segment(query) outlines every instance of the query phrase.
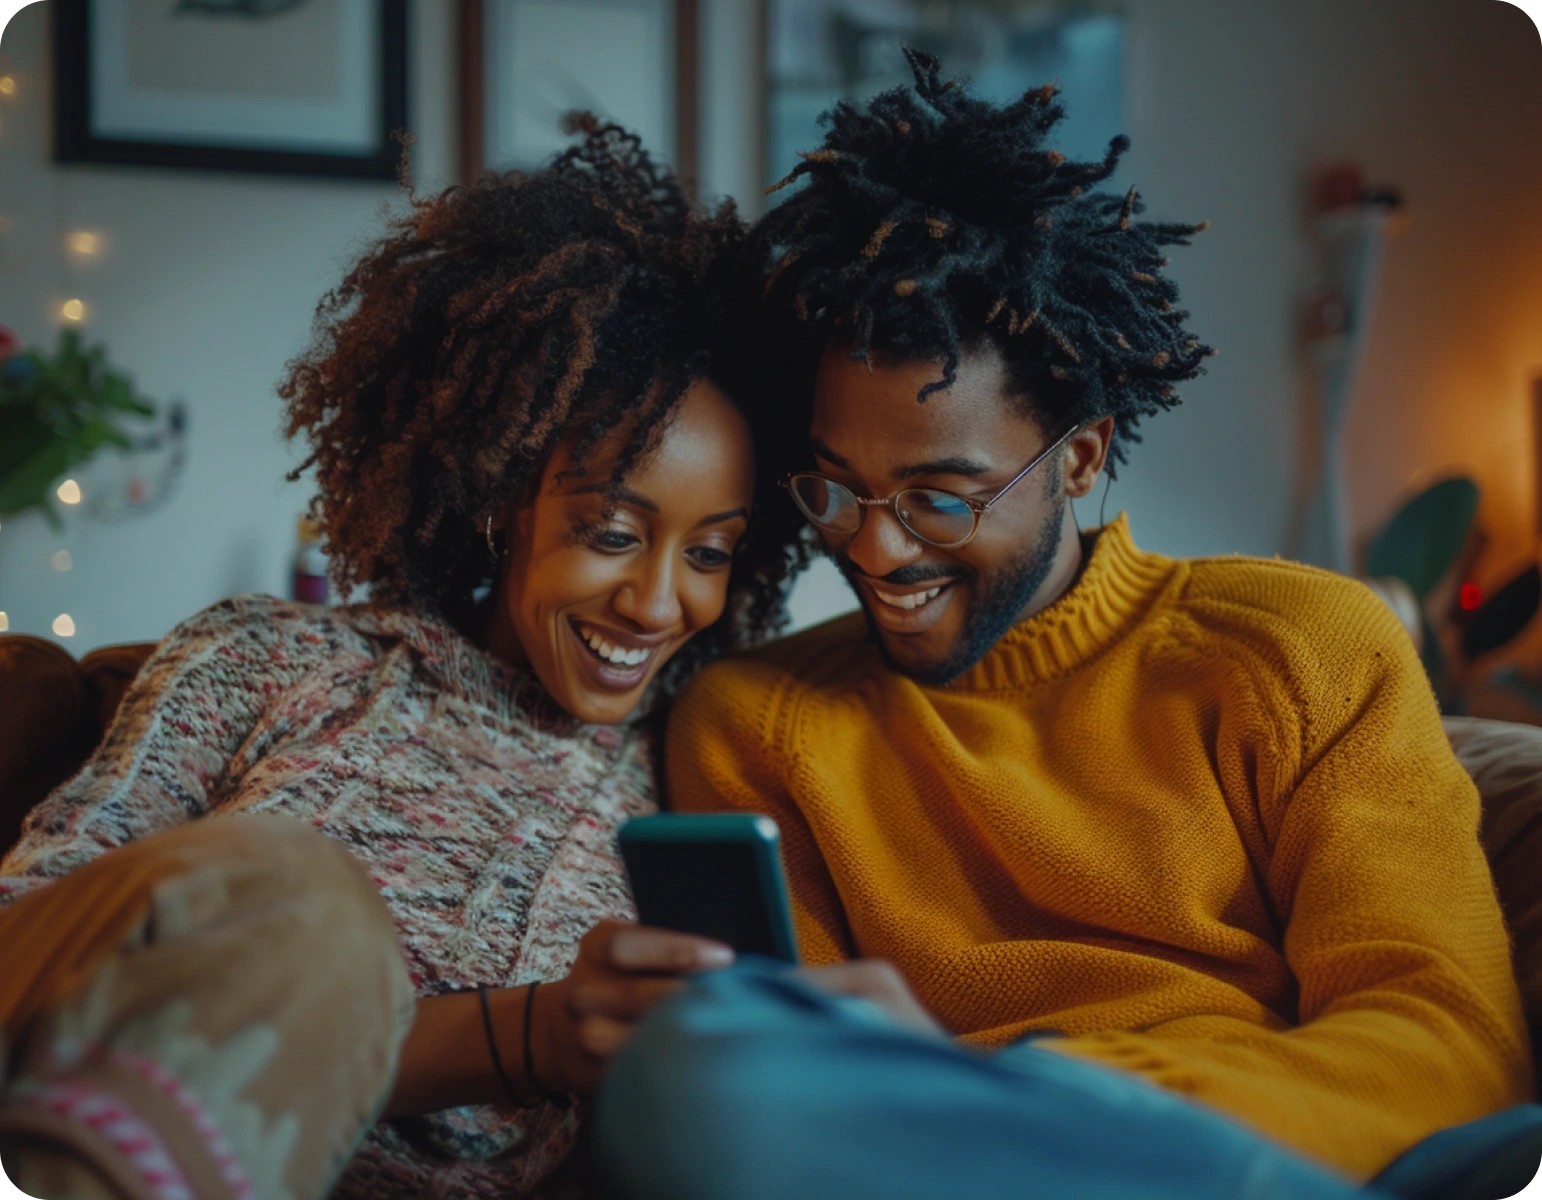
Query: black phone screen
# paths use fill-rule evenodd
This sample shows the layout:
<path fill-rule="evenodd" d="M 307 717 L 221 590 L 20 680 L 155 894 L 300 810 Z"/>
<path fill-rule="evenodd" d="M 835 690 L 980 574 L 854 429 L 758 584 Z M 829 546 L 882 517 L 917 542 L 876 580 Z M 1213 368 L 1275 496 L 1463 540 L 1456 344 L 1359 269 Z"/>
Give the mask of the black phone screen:
<path fill-rule="evenodd" d="M 623 849 L 640 923 L 713 938 L 732 946 L 736 952 L 781 957 L 773 938 L 771 920 L 757 876 L 757 863 L 753 847 L 741 841 L 633 843 Z"/>

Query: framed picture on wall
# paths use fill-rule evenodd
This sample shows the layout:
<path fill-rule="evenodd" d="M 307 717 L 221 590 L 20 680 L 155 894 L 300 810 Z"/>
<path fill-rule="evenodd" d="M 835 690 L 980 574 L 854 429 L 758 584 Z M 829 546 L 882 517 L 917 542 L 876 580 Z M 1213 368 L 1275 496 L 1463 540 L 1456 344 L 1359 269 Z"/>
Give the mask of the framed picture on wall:
<path fill-rule="evenodd" d="M 1056 81 L 1067 99 L 1067 121 L 1056 133 L 1058 149 L 1072 157 L 1100 160 L 1111 137 L 1124 131 L 1124 18 L 1111 0 L 1020 0 L 1014 3 L 981 3 L 977 0 L 938 0 L 922 5 L 903 0 L 766 0 L 766 88 L 765 178 L 768 185 L 783 177 L 798 161 L 798 153 L 817 147 L 823 134 L 817 117 L 840 100 L 860 100 L 913 81 L 902 52 L 906 45 L 937 55 L 946 74 L 968 77 L 977 95 L 999 103 L 1015 102 L 1028 89 Z"/>
<path fill-rule="evenodd" d="M 696 172 L 696 0 L 460 0 L 461 174 L 469 180 L 486 169 L 531 168 L 570 144 L 560 127 L 563 115 L 585 109 L 638 133 L 649 152 L 672 165 L 689 188 Z"/>
<path fill-rule="evenodd" d="M 319 176 L 394 179 L 401 150 L 393 134 L 406 127 L 406 0 L 53 0 L 56 96 L 55 157 L 60 162 L 107 163 Z"/>

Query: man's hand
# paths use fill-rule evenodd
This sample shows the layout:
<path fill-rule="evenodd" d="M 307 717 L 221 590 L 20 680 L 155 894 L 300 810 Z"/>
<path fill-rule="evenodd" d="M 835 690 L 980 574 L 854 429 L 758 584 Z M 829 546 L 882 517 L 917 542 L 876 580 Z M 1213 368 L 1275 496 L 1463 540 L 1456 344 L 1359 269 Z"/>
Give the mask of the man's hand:
<path fill-rule="evenodd" d="M 568 977 L 537 988 L 532 1024 L 532 1049 L 535 1076 L 549 1090 L 585 1094 L 595 1091 L 613 1059 L 629 1041 L 640 1019 L 656 1004 L 683 986 L 684 975 L 730 966 L 735 958 L 731 948 L 715 941 L 682 933 L 611 920 L 596 925 L 580 940 L 578 956 Z"/>
<path fill-rule="evenodd" d="M 898 1025 L 911 1031 L 945 1038 L 948 1034 L 919 1002 L 898 970 L 885 960 L 861 959 L 823 967 L 802 969 L 797 974 L 799 978 L 828 993 L 860 997 L 870 1001 Z"/>

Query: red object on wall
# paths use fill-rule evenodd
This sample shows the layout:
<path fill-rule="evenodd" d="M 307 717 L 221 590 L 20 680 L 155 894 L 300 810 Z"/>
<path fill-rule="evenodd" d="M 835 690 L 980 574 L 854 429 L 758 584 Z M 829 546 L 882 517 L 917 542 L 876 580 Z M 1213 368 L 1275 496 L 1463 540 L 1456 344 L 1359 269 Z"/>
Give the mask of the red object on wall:
<path fill-rule="evenodd" d="M 1316 184 L 1316 200 L 1319 213 L 1326 213 L 1360 206 L 1365 188 L 1364 174 L 1359 165 L 1351 162 L 1340 162 L 1325 165 L 1318 170 Z"/>

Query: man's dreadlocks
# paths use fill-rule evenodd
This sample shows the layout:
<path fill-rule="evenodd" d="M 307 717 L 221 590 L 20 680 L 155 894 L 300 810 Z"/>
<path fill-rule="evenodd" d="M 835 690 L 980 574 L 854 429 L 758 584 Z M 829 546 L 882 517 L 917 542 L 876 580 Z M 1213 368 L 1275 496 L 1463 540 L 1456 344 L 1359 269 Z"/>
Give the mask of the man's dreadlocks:
<path fill-rule="evenodd" d="M 1145 207 L 1133 186 L 1123 197 L 1093 190 L 1113 173 L 1130 140 L 1114 137 L 1102 162 L 1075 162 L 1045 143 L 1064 112 L 1049 84 L 1004 107 L 977 98 L 953 81 L 940 81 L 937 58 L 906 48 L 916 86 L 884 92 L 862 106 L 843 101 L 821 117 L 825 138 L 772 191 L 803 180 L 806 184 L 760 221 L 750 251 L 759 274 L 765 316 L 773 325 L 792 317 L 821 345 L 832 332 L 851 340 L 854 358 L 875 350 L 943 362 L 943 378 L 920 389 L 919 401 L 951 385 L 965 347 L 988 335 L 1006 359 L 1013 388 L 1056 431 L 1110 415 L 1116 422 L 1108 469 L 1125 460 L 1139 420 L 1179 403 L 1173 384 L 1194 378 L 1212 350 L 1187 332 L 1160 246 L 1182 244 L 1206 226 L 1135 221 Z"/>

